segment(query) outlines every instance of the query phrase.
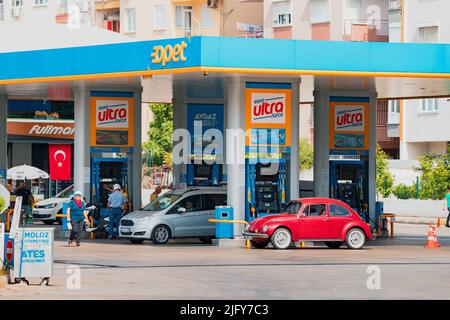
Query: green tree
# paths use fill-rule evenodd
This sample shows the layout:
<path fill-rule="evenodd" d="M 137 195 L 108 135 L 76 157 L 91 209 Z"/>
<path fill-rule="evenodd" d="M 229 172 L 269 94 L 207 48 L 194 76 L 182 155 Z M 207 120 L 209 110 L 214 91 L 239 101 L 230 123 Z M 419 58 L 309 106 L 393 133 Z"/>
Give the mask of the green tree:
<path fill-rule="evenodd" d="M 421 199 L 443 199 L 447 189 L 450 185 L 450 149 L 448 149 L 446 154 L 439 156 L 433 153 L 425 154 L 419 157 L 419 166 L 418 170 L 422 171 L 421 180 L 421 186 L 419 194 Z"/>
<path fill-rule="evenodd" d="M 148 133 L 149 141 L 143 144 L 144 152 L 148 152 L 151 156 L 152 164 L 158 166 L 163 164 L 165 159 L 167 159 L 167 154 L 172 152 L 173 114 L 173 104 L 157 103 L 149 103 L 149 107 L 154 117 L 152 122 L 150 124 Z"/>
<path fill-rule="evenodd" d="M 386 198 L 391 194 L 394 180 L 392 175 L 389 169 L 388 161 L 388 157 L 387 153 L 383 151 L 381 147 L 377 143 L 376 154 L 376 188 L 377 192 L 381 197 Z"/>
<path fill-rule="evenodd" d="M 405 184 L 401 183 L 392 188 L 392 193 L 396 198 L 401 199 L 412 199 L 416 197 L 416 187 L 415 185 L 411 185 L 409 186 Z"/>
<path fill-rule="evenodd" d="M 301 138 L 299 144 L 299 165 L 301 170 L 307 170 L 312 168 L 313 166 L 314 158 L 314 154 L 313 147 L 305 138 Z"/>

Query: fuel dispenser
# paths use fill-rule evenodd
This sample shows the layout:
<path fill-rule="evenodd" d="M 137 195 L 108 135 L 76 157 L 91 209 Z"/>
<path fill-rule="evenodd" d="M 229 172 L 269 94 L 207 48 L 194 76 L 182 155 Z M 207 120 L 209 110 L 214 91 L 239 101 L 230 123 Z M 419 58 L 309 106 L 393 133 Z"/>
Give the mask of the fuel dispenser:
<path fill-rule="evenodd" d="M 108 215 L 107 208 L 108 198 L 113 189 L 114 184 L 120 184 L 123 190 L 128 193 L 128 158 L 92 158 L 91 164 L 92 178 L 92 201 L 102 217 L 106 217 Z"/>
<path fill-rule="evenodd" d="M 369 217 L 368 214 L 369 201 L 368 192 L 368 161 L 363 156 L 355 155 L 341 156 L 332 156 L 330 159 L 330 197 L 343 201 L 356 211 L 368 222 Z"/>
<path fill-rule="evenodd" d="M 246 161 L 247 172 L 246 183 L 247 195 L 246 220 L 250 221 L 258 217 L 273 214 L 280 213 L 286 202 L 286 161 L 283 159 L 279 159 L 278 163 L 272 163 L 272 164 L 259 161 L 253 164 L 248 158 Z"/>

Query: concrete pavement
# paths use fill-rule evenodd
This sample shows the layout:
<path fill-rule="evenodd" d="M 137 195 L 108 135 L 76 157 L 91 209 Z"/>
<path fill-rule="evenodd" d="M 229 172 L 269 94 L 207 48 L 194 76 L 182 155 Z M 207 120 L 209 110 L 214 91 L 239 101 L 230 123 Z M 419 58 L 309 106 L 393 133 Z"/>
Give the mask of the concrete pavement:
<path fill-rule="evenodd" d="M 1 299 L 450 299 L 450 229 L 440 227 L 436 232 L 443 247 L 438 249 L 424 249 L 428 227 L 421 225 L 397 225 L 395 240 L 385 239 L 374 241 L 365 249 L 358 251 L 344 249 L 332 250 L 322 247 L 281 251 L 269 248 L 261 250 L 240 248 L 219 248 L 201 244 L 194 240 L 184 240 L 174 241 L 164 246 L 156 246 L 150 243 L 135 246 L 125 241 L 85 240 L 80 248 L 68 248 L 65 242 L 59 241 L 55 242 L 55 261 L 54 276 L 49 287 L 12 285 L 0 291 Z M 369 266 L 375 266 L 380 272 L 380 289 L 368 289 L 367 282 L 373 271 Z M 79 271 L 81 288 L 73 288 L 73 277 Z"/>

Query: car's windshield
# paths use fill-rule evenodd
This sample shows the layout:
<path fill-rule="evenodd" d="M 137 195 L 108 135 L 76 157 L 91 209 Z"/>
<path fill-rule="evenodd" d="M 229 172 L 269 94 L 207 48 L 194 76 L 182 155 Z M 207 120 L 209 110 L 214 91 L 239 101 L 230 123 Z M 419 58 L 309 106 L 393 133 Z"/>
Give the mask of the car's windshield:
<path fill-rule="evenodd" d="M 297 201 L 290 201 L 284 208 L 284 212 L 286 212 L 290 214 L 297 214 L 299 211 L 302 205 L 302 203 Z"/>
<path fill-rule="evenodd" d="M 146 211 L 157 211 L 162 210 L 167 208 L 177 200 L 180 196 L 179 194 L 168 193 L 159 197 L 142 208 L 141 210 Z"/>
<path fill-rule="evenodd" d="M 74 186 L 72 185 L 68 187 L 60 192 L 60 193 L 56 195 L 56 198 L 71 198 L 74 192 Z"/>

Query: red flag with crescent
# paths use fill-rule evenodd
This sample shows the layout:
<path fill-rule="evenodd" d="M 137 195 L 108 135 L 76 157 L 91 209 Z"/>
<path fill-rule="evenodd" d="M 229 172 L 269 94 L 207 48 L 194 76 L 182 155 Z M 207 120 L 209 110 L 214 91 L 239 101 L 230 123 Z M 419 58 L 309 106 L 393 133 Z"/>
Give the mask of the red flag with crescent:
<path fill-rule="evenodd" d="M 70 180 L 72 175 L 71 172 L 71 163 L 72 159 L 71 150 L 71 144 L 49 144 L 49 156 L 50 178 L 52 180 Z"/>

